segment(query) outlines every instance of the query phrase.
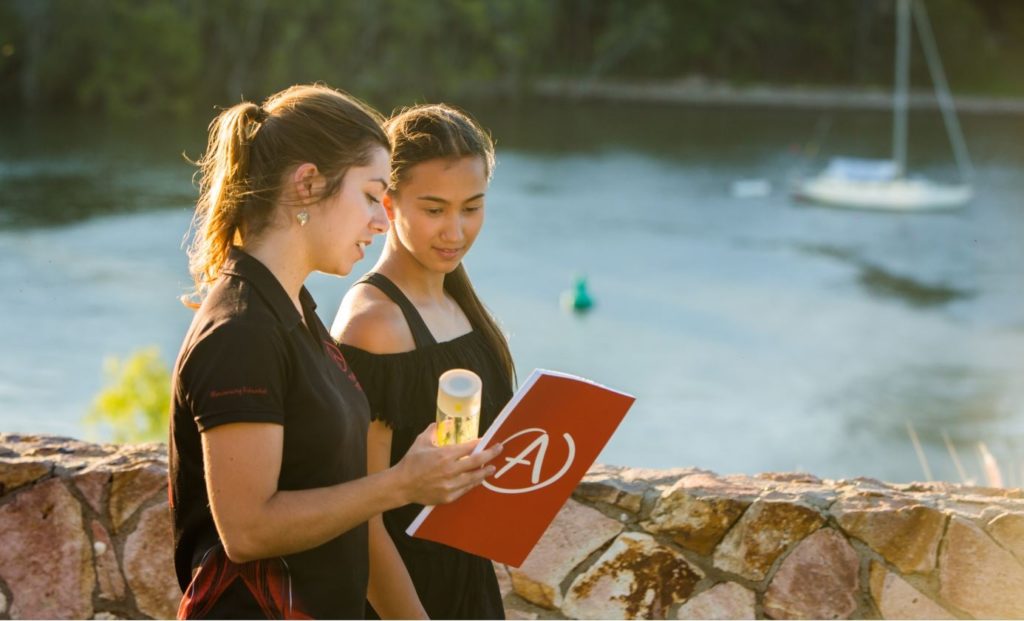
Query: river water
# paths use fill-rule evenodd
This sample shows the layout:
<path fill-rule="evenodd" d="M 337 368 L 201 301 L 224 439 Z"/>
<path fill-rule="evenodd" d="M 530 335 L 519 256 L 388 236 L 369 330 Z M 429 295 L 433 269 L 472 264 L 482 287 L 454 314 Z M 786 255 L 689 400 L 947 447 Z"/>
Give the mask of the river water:
<path fill-rule="evenodd" d="M 510 108 L 476 108 L 498 141 L 499 163 L 487 200 L 487 225 L 466 262 L 479 292 L 507 329 L 521 379 L 535 366 L 579 374 L 637 395 L 636 404 L 599 459 L 606 463 L 653 467 L 693 465 L 726 473 L 797 469 L 829 477 L 871 476 L 900 482 L 924 477 L 907 430 L 908 421 L 919 435 L 935 479 L 961 480 L 943 437 L 948 436 L 969 478 L 982 479 L 979 442 L 995 456 L 1007 485 L 1024 481 L 1024 242 L 1024 124 L 1019 116 L 962 118 L 977 170 L 977 197 L 967 209 L 941 214 L 885 214 L 815 207 L 791 201 L 787 184 L 799 171 L 820 166 L 828 154 L 883 156 L 889 151 L 889 118 L 883 114 L 652 106 L 531 104 Z M 112 125 L 83 118 L 6 118 L 0 131 L 0 430 L 100 438 L 80 421 L 104 383 L 103 360 L 155 344 L 170 365 L 192 315 L 176 298 L 190 287 L 182 244 L 195 194 L 184 153 L 195 158 L 203 147 L 205 120 Z M 955 175 L 939 116 L 916 111 L 911 120 L 910 169 L 939 178 Z M 329 326 L 342 294 L 358 274 L 342 279 L 315 274 L 308 283 Z M 577 273 L 586 275 L 597 306 L 584 317 L 565 312 L 558 301 Z M 734 180 L 763 179 L 772 185 L 767 196 L 742 199 L 729 191 Z M 357 274 L 370 267 L 382 244 L 378 239 Z"/>

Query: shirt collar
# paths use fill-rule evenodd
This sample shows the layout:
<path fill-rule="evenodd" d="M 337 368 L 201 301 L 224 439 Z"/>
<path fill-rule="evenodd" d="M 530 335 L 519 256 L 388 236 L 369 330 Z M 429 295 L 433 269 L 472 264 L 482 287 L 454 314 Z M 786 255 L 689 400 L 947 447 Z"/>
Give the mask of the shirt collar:
<path fill-rule="evenodd" d="M 293 327 L 304 319 L 295 307 L 282 285 L 268 268 L 257 259 L 236 247 L 232 247 L 222 268 L 222 274 L 227 274 L 242 278 L 250 283 L 266 301 L 283 325 Z M 304 285 L 299 292 L 300 303 L 307 315 L 314 313 L 317 305 Z"/>

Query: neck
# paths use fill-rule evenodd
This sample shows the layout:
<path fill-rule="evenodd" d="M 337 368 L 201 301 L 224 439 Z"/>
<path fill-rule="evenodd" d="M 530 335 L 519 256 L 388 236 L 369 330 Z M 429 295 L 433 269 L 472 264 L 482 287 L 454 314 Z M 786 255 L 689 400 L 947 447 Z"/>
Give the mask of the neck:
<path fill-rule="evenodd" d="M 242 245 L 241 249 L 261 262 L 272 273 L 282 286 L 297 309 L 302 315 L 302 307 L 298 297 L 304 282 L 312 270 L 308 266 L 304 257 L 300 258 L 296 256 L 295 250 L 296 244 L 279 235 L 270 235 Z"/>
<path fill-rule="evenodd" d="M 385 247 L 380 258 L 372 270 L 380 273 L 394 282 L 408 295 L 413 298 L 438 302 L 445 302 L 444 282 L 445 274 L 428 270 L 420 263 L 398 242 L 393 233 L 389 232 Z"/>

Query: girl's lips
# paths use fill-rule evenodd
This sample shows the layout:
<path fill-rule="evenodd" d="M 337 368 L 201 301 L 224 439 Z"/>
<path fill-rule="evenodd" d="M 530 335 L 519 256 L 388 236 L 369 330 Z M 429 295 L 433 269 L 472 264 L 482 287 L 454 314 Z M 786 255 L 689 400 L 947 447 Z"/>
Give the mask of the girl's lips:
<path fill-rule="evenodd" d="M 356 246 L 359 251 L 359 258 L 360 260 L 365 257 L 365 247 L 370 245 L 371 241 L 361 241 L 356 243 Z"/>
<path fill-rule="evenodd" d="M 435 246 L 434 250 L 443 258 L 448 260 L 453 259 L 457 257 L 461 251 L 461 249 L 450 249 L 436 248 Z"/>

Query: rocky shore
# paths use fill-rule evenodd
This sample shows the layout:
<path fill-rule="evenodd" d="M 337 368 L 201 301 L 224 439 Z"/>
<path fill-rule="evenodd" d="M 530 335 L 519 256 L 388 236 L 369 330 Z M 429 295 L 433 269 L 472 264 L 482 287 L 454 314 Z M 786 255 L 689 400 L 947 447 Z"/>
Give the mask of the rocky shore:
<path fill-rule="evenodd" d="M 509 618 L 1024 618 L 1024 491 L 934 483 L 896 485 L 868 479 L 830 481 L 803 474 L 720 475 L 699 469 L 649 470 L 594 466 L 521 568 L 497 566 Z M 0 618 L 171 618 L 180 595 L 173 576 L 166 485 L 166 448 L 162 445 L 99 445 L 58 437 L 0 434 Z"/>

